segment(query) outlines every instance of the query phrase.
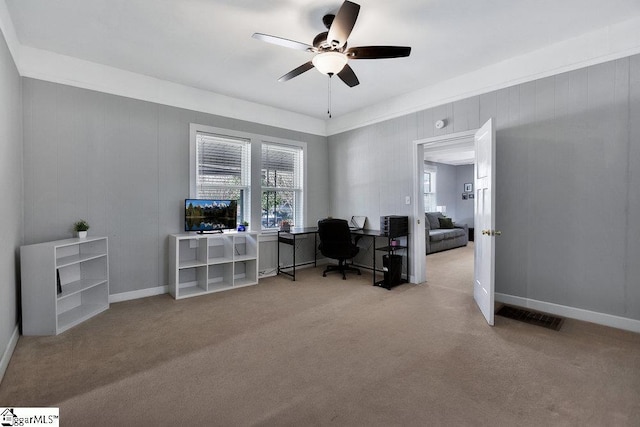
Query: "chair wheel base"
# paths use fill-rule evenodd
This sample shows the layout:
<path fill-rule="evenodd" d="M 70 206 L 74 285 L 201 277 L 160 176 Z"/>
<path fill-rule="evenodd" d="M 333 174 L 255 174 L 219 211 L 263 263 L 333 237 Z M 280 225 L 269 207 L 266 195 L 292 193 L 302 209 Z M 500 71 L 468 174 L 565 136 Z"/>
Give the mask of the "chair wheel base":
<path fill-rule="evenodd" d="M 327 273 L 332 271 L 336 271 L 341 273 L 343 277 L 341 278 L 346 281 L 346 273 L 347 271 L 351 271 L 355 272 L 359 275 L 362 275 L 361 271 L 358 268 L 342 263 L 338 265 L 328 265 L 326 269 L 325 269 L 323 273 L 323 277 L 326 277 Z"/>

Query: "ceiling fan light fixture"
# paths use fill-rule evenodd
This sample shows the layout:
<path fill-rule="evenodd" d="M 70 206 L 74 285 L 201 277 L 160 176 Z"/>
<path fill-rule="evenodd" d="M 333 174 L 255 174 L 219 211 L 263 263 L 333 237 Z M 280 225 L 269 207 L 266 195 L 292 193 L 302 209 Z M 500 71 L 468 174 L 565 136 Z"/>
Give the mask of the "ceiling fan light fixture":
<path fill-rule="evenodd" d="M 313 57 L 312 62 L 316 69 L 321 73 L 331 75 L 339 73 L 344 67 L 347 63 L 348 59 L 346 55 L 339 52 L 332 51 L 330 52 L 326 52 L 320 53 Z"/>

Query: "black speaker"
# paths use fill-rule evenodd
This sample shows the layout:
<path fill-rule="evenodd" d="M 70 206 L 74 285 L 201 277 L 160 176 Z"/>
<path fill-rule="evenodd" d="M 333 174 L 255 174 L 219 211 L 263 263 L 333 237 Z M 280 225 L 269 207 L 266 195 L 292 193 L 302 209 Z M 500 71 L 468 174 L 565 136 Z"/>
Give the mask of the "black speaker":
<path fill-rule="evenodd" d="M 386 288 L 389 288 L 397 285 L 401 283 L 402 269 L 402 255 L 383 255 L 384 284 Z"/>

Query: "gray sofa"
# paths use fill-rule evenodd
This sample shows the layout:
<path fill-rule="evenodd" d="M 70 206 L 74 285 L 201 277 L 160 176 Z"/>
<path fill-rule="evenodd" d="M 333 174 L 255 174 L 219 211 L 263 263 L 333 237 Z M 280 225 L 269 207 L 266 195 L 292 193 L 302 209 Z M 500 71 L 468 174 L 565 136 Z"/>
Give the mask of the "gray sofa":
<path fill-rule="evenodd" d="M 445 217 L 439 212 L 426 212 L 425 217 L 426 241 L 426 254 L 429 254 L 459 247 L 467 246 L 468 241 L 468 226 L 465 224 L 457 224 L 452 222 L 451 219 Z"/>

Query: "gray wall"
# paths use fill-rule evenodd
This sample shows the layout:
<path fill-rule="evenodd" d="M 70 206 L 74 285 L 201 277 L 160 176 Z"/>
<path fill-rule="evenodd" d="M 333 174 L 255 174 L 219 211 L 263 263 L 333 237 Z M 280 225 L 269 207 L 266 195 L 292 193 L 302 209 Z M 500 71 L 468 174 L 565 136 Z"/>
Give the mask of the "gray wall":
<path fill-rule="evenodd" d="M 19 271 L 18 262 L 19 248 L 22 243 L 22 174 L 22 99 L 20 78 L 4 38 L 0 32 L 0 99 L 2 103 L 0 110 L 0 243 L 0 359 L 7 348 L 18 321 L 19 293 Z M 4 374 L 0 370 L 0 377 Z"/>
<path fill-rule="evenodd" d="M 477 128 L 492 116 L 495 120 L 497 132 L 496 176 L 497 226 L 504 233 L 496 242 L 496 292 L 640 320 L 640 144 L 640 56 L 633 56 L 458 101 L 330 137 L 329 142 L 332 211 L 339 216 L 356 211 L 375 219 L 384 214 L 412 215 L 411 207 L 403 203 L 404 196 L 411 194 L 412 169 L 410 155 L 412 140 Z M 444 117 L 451 124 L 441 130 L 434 129 L 433 122 Z"/>
<path fill-rule="evenodd" d="M 457 199 L 455 194 L 456 182 L 456 167 L 451 165 L 433 162 L 425 162 L 425 165 L 434 166 L 436 169 L 436 201 L 438 206 L 446 206 L 446 215 L 454 220 L 457 220 L 457 211 L 456 207 Z"/>
<path fill-rule="evenodd" d="M 474 165 L 454 165 L 432 162 L 425 162 L 425 164 L 437 167 L 436 190 L 436 196 L 437 204 L 446 206 L 446 215 L 454 220 L 455 222 L 473 227 L 474 221 L 474 208 L 473 199 L 462 200 L 462 195 L 465 183 L 473 182 Z"/>
<path fill-rule="evenodd" d="M 330 211 L 333 217 L 349 218 L 353 215 L 362 215 L 368 218 L 367 228 L 379 229 L 379 217 L 383 215 L 409 215 L 411 206 L 405 204 L 405 196 L 412 196 L 411 168 L 412 156 L 407 142 L 416 139 L 417 115 L 411 115 L 329 137 L 329 174 L 331 192 L 330 197 Z"/>
<path fill-rule="evenodd" d="M 309 225 L 328 214 L 345 217 L 356 214 L 368 216 L 374 229 L 381 214 L 412 215 L 411 206 L 404 203 L 404 197 L 412 195 L 411 143 L 419 139 L 477 128 L 491 116 L 497 120 L 497 222 L 504 235 L 497 242 L 497 292 L 640 320 L 640 191 L 640 122 L 631 118 L 640 117 L 640 58 L 634 56 L 451 103 L 330 137 L 327 145 L 325 138 L 29 79 L 23 79 L 24 137 L 24 244 L 71 236 L 71 223 L 82 216 L 92 223 L 91 233 L 110 236 L 112 294 L 166 285 L 166 235 L 180 230 L 181 201 L 188 192 L 188 124 L 192 122 L 291 139 L 306 140 L 309 144 Z M 9 135 L 2 140 L 2 198 L 16 202 L 4 215 L 11 255 L 1 259 L 7 263 L 8 297 L 15 301 L 15 248 L 20 244 L 20 183 L 20 115 L 7 110 L 1 118 Z M 4 99 L 20 108 L 20 88 L 12 61 L 2 61 Z M 450 125 L 440 130 L 434 129 L 433 122 L 445 117 Z M 1 315 L 16 319 L 15 308 L 10 308 Z M 12 329 L 16 321 L 7 320 L 2 327 Z"/>
<path fill-rule="evenodd" d="M 456 185 L 455 189 L 456 195 L 456 221 L 462 224 L 466 224 L 470 227 L 474 227 L 474 200 L 472 199 L 463 200 L 462 195 L 465 183 L 474 183 L 474 165 L 460 165 L 456 167 Z"/>
<path fill-rule="evenodd" d="M 168 234 L 182 231 L 183 200 L 189 196 L 189 124 L 194 123 L 308 142 L 308 221 L 312 224 L 328 214 L 327 142 L 326 138 L 97 92 L 26 78 L 23 82 L 24 128 L 24 239 L 26 244 L 71 237 L 73 222 L 82 217 L 91 224 L 90 234 L 109 236 L 111 294 L 140 290 L 166 285 L 168 281 L 167 254 Z M 260 245 L 266 260 L 276 244 Z"/>

